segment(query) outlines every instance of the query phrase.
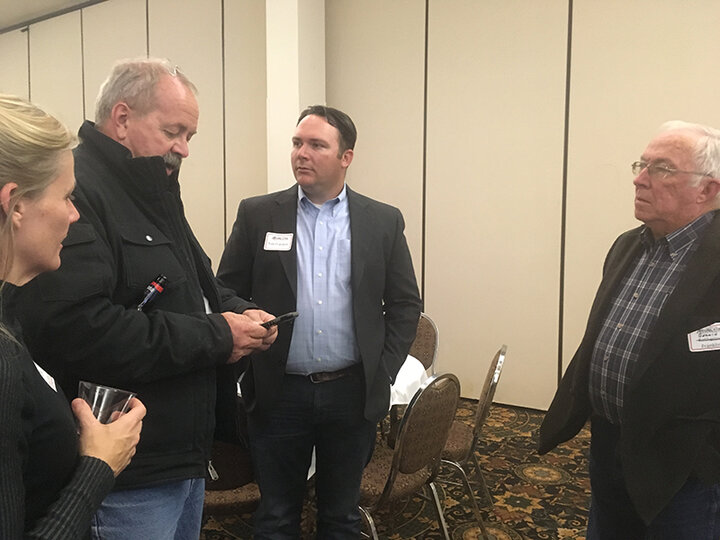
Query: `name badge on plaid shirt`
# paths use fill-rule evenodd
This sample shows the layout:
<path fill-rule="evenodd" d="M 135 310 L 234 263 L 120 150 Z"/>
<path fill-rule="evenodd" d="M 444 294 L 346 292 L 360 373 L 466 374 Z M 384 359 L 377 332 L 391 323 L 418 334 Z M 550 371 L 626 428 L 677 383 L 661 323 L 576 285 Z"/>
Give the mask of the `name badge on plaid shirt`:
<path fill-rule="evenodd" d="M 688 334 L 689 351 L 693 352 L 698 352 L 720 350 L 720 322 L 717 322 Z"/>

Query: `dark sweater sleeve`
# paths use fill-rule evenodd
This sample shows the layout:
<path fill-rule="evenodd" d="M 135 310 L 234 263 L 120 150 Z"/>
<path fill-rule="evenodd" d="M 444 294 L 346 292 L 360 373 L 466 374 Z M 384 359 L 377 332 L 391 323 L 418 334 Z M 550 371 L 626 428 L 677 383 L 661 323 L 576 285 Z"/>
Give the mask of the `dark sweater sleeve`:
<path fill-rule="evenodd" d="M 0 340 L 0 538 L 10 540 L 22 538 L 64 540 L 73 540 L 84 537 L 89 527 L 90 519 L 114 483 L 112 471 L 106 463 L 96 458 L 86 457 L 81 458 L 69 484 L 61 491 L 58 499 L 49 508 L 47 514 L 35 522 L 31 531 L 24 532 L 25 510 L 24 506 L 25 496 L 22 468 L 33 465 L 26 462 L 28 455 L 28 442 L 24 433 L 22 419 L 26 403 L 20 362 L 29 360 L 17 354 L 22 351 L 19 344 L 13 343 L 3 336 Z"/>
<path fill-rule="evenodd" d="M 83 538 L 89 529 L 91 518 L 103 500 L 114 484 L 114 478 L 111 468 L 102 460 L 84 455 L 79 461 L 78 465 L 70 482 L 61 492 L 58 500 L 50 506 L 46 515 L 35 523 L 32 529 L 25 533 L 25 538 L 34 539 L 73 540 Z"/>

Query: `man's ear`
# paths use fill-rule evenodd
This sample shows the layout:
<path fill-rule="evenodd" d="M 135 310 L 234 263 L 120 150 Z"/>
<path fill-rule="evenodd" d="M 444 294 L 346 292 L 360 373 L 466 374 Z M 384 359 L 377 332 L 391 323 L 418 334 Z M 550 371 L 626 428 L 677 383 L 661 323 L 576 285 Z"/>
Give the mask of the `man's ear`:
<path fill-rule="evenodd" d="M 111 130 L 112 130 L 118 141 L 122 142 L 126 138 L 128 129 L 131 111 L 130 107 L 124 102 L 117 102 L 111 110 L 109 121 Z"/>
<path fill-rule="evenodd" d="M 714 201 L 720 192 L 720 179 L 710 178 L 705 182 L 702 188 L 699 196 L 702 202 Z"/>
<path fill-rule="evenodd" d="M 348 168 L 351 163 L 354 156 L 354 152 L 353 149 L 346 149 L 343 153 L 341 159 L 341 163 L 344 168 Z"/>

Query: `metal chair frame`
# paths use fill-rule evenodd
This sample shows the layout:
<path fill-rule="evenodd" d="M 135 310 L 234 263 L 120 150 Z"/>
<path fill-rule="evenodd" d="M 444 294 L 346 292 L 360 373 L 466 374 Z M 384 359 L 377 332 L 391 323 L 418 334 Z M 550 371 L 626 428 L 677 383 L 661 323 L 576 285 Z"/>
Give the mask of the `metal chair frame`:
<path fill-rule="evenodd" d="M 363 536 L 378 539 L 377 531 L 371 514 L 375 510 L 384 505 L 392 499 L 392 493 L 396 478 L 400 472 L 401 463 L 404 459 L 406 452 L 412 452 L 414 448 L 406 439 L 406 435 L 411 429 L 416 430 L 418 423 L 423 429 L 423 423 L 429 420 L 412 412 L 417 404 L 433 398 L 432 390 L 444 382 L 455 385 L 455 407 L 453 407 L 452 415 L 448 415 L 447 426 L 438 426 L 434 424 L 434 428 L 445 432 L 443 436 L 438 438 L 437 451 L 432 447 L 430 452 L 436 455 L 418 467 L 415 472 L 419 471 L 426 467 L 430 467 L 429 475 L 421 487 L 429 486 L 440 526 L 446 539 L 450 538 L 436 486 L 434 482 L 440 467 L 442 449 L 455 416 L 460 394 L 460 384 L 456 376 L 452 374 L 441 374 L 431 377 L 414 395 L 400 423 L 397 440 L 393 453 L 392 464 L 382 492 L 376 501 L 371 505 L 366 507 L 360 506 L 360 511 L 364 521 L 370 531 L 369 535 L 363 532 Z"/>
<path fill-rule="evenodd" d="M 469 466 L 471 462 L 474 466 L 478 483 L 491 506 L 494 502 L 475 452 L 484 425 L 489 415 L 495 393 L 504 363 L 507 351 L 507 345 L 502 345 L 490 363 L 476 411 L 472 440 L 467 454 L 459 461 L 442 458 L 442 464 L 449 466 L 459 473 L 468 495 L 475 501 L 469 478 Z M 442 482 L 454 485 L 460 485 L 459 483 L 443 478 Z"/>

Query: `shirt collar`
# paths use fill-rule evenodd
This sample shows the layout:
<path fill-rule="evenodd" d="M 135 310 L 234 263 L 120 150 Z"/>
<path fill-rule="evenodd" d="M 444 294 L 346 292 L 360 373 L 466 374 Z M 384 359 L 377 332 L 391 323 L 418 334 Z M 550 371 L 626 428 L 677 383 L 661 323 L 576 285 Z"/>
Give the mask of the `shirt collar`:
<path fill-rule="evenodd" d="M 691 245 L 700 238 L 705 230 L 713 220 L 718 210 L 714 210 L 706 213 L 697 218 L 682 228 L 678 229 L 655 241 L 649 228 L 645 226 L 641 233 L 641 241 L 646 248 L 650 248 L 658 242 L 666 244 L 671 258 L 675 258 L 680 251 Z"/>
<path fill-rule="evenodd" d="M 318 205 L 312 202 L 307 196 L 303 190 L 301 186 L 298 185 L 298 205 L 309 204 L 319 209 L 322 206 L 329 203 L 337 208 L 338 204 L 344 202 L 347 198 L 347 188 L 345 183 L 342 189 L 338 196 L 325 202 L 323 205 Z M 305 199 L 306 203 L 301 202 Z"/>

